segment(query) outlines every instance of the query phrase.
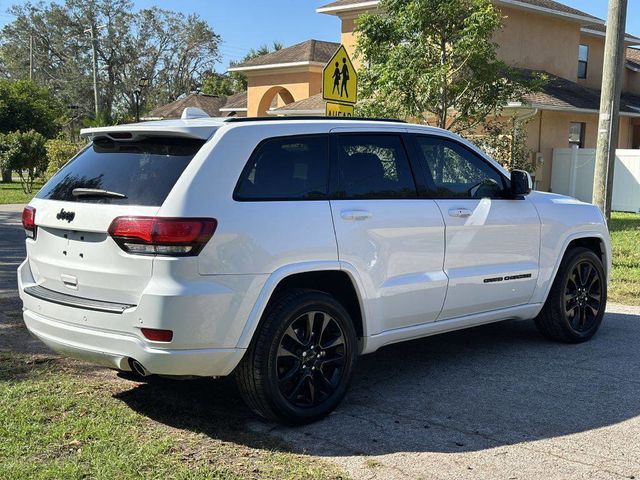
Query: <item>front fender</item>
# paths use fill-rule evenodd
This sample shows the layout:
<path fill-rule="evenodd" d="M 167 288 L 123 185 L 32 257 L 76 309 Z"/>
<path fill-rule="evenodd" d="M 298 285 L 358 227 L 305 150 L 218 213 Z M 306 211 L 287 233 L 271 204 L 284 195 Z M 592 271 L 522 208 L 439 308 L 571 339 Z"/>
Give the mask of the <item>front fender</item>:
<path fill-rule="evenodd" d="M 540 273 L 537 285 L 530 303 L 539 303 L 543 304 L 546 300 L 550 292 L 553 283 L 559 270 L 562 261 L 571 243 L 577 240 L 594 238 L 599 240 L 604 248 L 604 267 L 608 283 L 610 276 L 612 261 L 611 247 L 608 232 L 602 232 L 602 230 L 583 230 L 570 233 L 564 236 L 559 244 L 559 248 L 550 249 L 545 253 L 541 252 L 541 260 Z M 547 262 L 543 261 L 544 257 L 547 257 Z M 553 257 L 553 262 L 548 260 Z"/>

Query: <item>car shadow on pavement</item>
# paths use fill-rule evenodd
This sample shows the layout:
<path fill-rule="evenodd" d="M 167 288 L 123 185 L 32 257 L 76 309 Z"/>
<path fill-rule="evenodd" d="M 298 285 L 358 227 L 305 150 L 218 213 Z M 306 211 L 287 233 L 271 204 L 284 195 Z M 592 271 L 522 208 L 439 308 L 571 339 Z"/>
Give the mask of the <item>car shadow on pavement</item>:
<path fill-rule="evenodd" d="M 326 419 L 311 425 L 293 428 L 264 423 L 256 419 L 242 403 L 232 380 L 165 381 L 140 385 L 116 396 L 132 408 L 157 421 L 173 426 L 203 433 L 222 440 L 240 441 L 243 429 L 281 438 L 293 450 L 321 456 L 378 455 L 399 452 L 450 452 L 473 451 L 578 433 L 618 423 L 640 415 L 640 316 L 609 313 L 599 334 L 589 343 L 578 345 L 566 345 L 546 341 L 537 332 L 532 322 L 505 322 L 390 346 L 360 359 L 351 392 L 335 412 Z"/>

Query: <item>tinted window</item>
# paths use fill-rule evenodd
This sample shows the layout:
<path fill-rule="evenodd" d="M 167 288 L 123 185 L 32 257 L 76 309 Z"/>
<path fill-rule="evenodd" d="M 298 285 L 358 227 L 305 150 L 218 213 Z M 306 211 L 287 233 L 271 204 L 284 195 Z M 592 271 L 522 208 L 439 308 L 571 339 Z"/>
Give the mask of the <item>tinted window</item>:
<path fill-rule="evenodd" d="M 257 148 L 243 172 L 237 187 L 235 198 L 239 200 L 298 200 L 323 199 L 327 197 L 328 181 L 328 136 L 300 136 L 296 137 L 275 138 L 265 141 Z"/>
<path fill-rule="evenodd" d="M 434 198 L 466 198 L 470 199 L 491 198 L 497 198 L 502 196 L 505 188 L 504 179 L 498 172 L 480 157 L 465 147 L 455 142 L 437 138 L 417 136 L 418 149 L 427 174 L 427 181 L 428 195 Z"/>
<path fill-rule="evenodd" d="M 38 193 L 37 198 L 75 202 L 120 204 L 150 206 L 160 206 L 188 164 L 205 142 L 199 140 L 168 138 L 151 138 L 139 141 L 121 142 L 104 139 L 98 139 L 58 172 Z M 117 198 L 98 196 L 73 196 L 73 190 L 78 188 L 105 190 L 122 194 L 127 198 Z"/>
<path fill-rule="evenodd" d="M 339 135 L 337 138 L 340 197 L 353 199 L 366 198 L 373 199 L 416 198 L 416 190 L 408 159 L 400 137 L 392 135 Z"/>
<path fill-rule="evenodd" d="M 579 48 L 579 52 L 578 73 L 578 78 L 583 79 L 587 78 L 588 61 L 589 51 L 589 46 L 580 44 Z"/>

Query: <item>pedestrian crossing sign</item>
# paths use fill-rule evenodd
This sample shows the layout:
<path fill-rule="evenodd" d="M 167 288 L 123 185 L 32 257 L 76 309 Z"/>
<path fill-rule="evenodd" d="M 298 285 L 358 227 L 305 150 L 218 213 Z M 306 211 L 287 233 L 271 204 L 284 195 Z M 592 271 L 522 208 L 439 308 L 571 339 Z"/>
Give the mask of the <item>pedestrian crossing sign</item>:
<path fill-rule="evenodd" d="M 343 45 L 341 45 L 323 70 L 323 99 L 329 101 L 352 105 L 356 104 L 357 100 L 357 73 L 349 56 Z"/>
<path fill-rule="evenodd" d="M 325 116 L 330 117 L 354 117 L 354 105 L 336 103 L 332 102 L 326 102 Z"/>

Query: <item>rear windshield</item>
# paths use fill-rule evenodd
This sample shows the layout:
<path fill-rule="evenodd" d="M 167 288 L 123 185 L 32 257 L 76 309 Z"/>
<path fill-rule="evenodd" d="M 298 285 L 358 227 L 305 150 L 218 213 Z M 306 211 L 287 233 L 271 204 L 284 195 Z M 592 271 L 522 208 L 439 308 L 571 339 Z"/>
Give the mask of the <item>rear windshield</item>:
<path fill-rule="evenodd" d="M 186 167 L 205 142 L 201 140 L 156 137 L 132 142 L 97 139 L 57 173 L 38 193 L 37 198 L 73 202 L 152 206 L 160 206 Z M 80 195 L 78 189 L 85 189 Z M 98 191 L 94 194 L 91 189 Z M 111 192 L 106 194 L 99 191 Z"/>

